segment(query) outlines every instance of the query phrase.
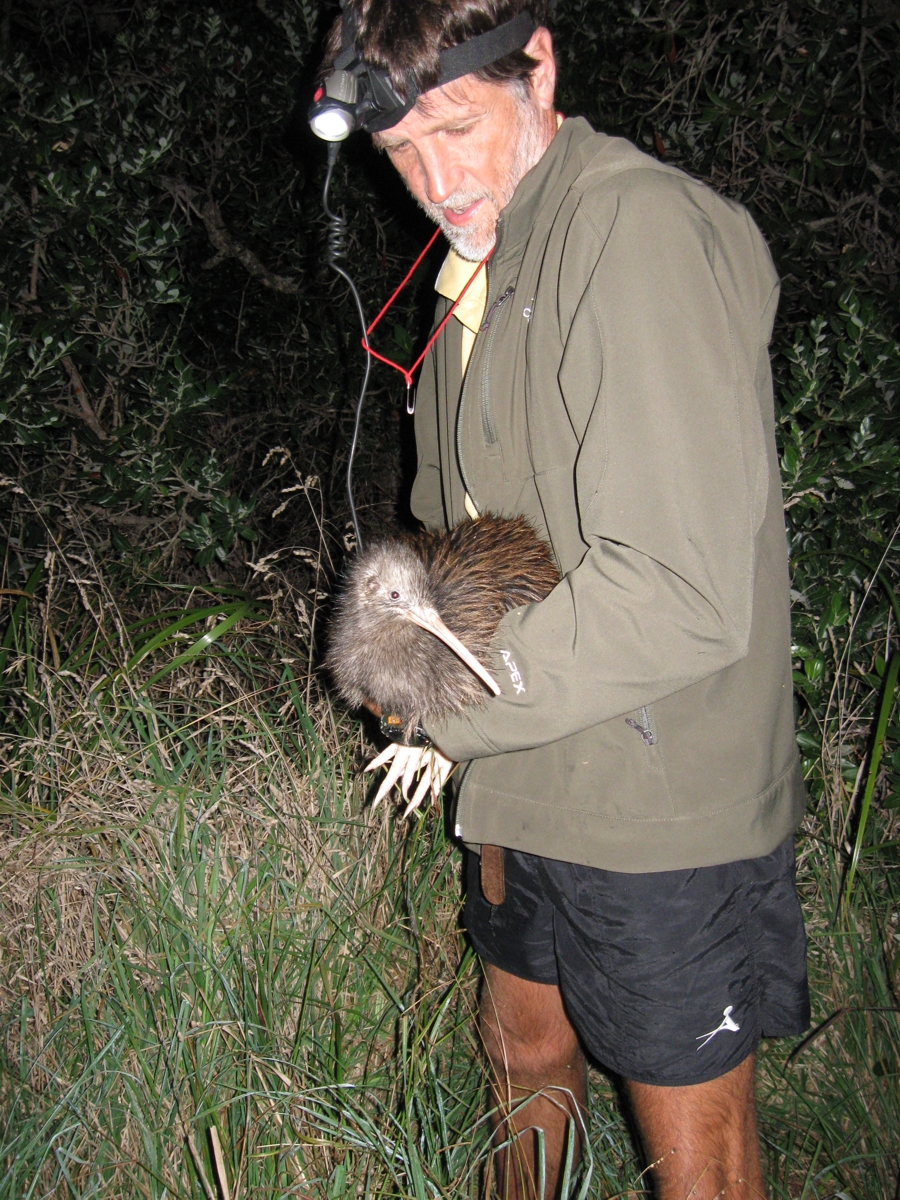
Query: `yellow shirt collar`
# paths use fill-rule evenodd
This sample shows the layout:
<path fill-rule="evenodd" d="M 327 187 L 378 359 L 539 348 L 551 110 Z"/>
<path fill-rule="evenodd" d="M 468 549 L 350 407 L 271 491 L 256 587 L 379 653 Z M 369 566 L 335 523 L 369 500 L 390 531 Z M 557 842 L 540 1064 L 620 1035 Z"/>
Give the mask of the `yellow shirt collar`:
<path fill-rule="evenodd" d="M 481 264 L 463 259 L 452 247 L 445 259 L 435 283 L 435 290 L 443 296 L 455 302 L 464 288 Z M 467 329 L 477 333 L 482 322 L 487 296 L 487 266 L 477 276 L 456 310 L 454 314 Z"/>

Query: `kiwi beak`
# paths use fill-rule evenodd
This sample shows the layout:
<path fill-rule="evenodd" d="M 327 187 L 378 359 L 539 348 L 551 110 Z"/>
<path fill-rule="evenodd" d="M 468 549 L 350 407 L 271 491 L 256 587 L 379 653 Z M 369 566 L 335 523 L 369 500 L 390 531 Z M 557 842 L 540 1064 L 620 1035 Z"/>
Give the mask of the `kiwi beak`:
<path fill-rule="evenodd" d="M 424 606 L 418 606 L 415 608 L 406 610 L 404 614 L 411 622 L 431 633 L 438 638 L 450 649 L 478 676 L 489 690 L 496 696 L 501 695 L 501 689 L 493 677 L 480 662 L 447 627 L 434 609 Z"/>

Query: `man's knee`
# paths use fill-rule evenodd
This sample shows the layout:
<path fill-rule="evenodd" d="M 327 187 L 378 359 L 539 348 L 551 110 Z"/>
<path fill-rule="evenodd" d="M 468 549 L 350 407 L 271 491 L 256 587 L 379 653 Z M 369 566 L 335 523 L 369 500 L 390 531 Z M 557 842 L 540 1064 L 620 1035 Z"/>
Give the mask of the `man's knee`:
<path fill-rule="evenodd" d="M 657 1194 L 664 1200 L 703 1200 L 724 1194 L 737 1200 L 760 1200 L 765 1194 L 759 1159 L 755 1118 L 754 1093 L 755 1056 L 751 1055 L 735 1068 L 713 1081 L 680 1087 L 665 1087 L 629 1082 L 627 1086 L 640 1134 L 655 1180 Z"/>
<path fill-rule="evenodd" d="M 583 1068 L 583 1057 L 577 1035 L 568 1019 L 558 987 L 523 980 L 486 963 L 480 1003 L 480 1028 L 486 1051 L 496 1071 L 514 1078 L 555 1075 L 562 1070 Z"/>

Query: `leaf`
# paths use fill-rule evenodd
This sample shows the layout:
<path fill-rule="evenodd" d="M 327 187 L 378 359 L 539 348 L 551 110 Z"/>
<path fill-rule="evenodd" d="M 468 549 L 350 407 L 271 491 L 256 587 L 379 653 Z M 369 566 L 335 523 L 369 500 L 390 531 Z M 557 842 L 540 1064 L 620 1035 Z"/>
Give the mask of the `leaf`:
<path fill-rule="evenodd" d="M 225 634 L 241 619 L 249 614 L 253 608 L 252 601 L 246 601 L 241 604 L 237 605 L 232 613 L 211 630 L 205 633 L 185 651 L 174 659 L 166 666 L 155 673 L 147 682 L 146 686 L 149 687 L 171 672 L 211 647 L 214 642 Z"/>
<path fill-rule="evenodd" d="M 814 657 L 807 658 L 803 665 L 804 672 L 808 680 L 812 683 L 818 682 L 824 674 L 825 670 L 825 660 L 823 655 L 819 654 Z"/>

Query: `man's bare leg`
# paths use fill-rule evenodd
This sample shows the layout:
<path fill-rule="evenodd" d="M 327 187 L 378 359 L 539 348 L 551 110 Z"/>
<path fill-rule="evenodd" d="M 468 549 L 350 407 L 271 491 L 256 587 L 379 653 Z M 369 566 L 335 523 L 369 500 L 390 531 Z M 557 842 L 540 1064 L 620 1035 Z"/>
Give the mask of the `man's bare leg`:
<path fill-rule="evenodd" d="M 494 1120 L 498 1140 L 505 1140 L 514 1129 L 543 1128 L 545 1137 L 546 1200 L 557 1194 L 572 1103 L 568 1091 L 586 1111 L 586 1064 L 578 1039 L 567 1017 L 558 987 L 528 982 L 486 963 L 480 1015 L 481 1032 L 492 1069 L 492 1102 L 499 1111 Z M 754 1095 L 755 1055 L 725 1075 L 707 1083 L 682 1087 L 662 1087 L 628 1081 L 627 1088 L 659 1200 L 761 1200 L 766 1196 L 759 1158 Z M 505 1200 L 537 1200 L 537 1144 L 533 1132 L 524 1132 L 511 1149 L 498 1154 L 500 1194 Z M 510 1120 L 503 1117 L 525 1097 L 545 1091 Z M 580 1155 L 580 1136 L 574 1160 Z"/>
<path fill-rule="evenodd" d="M 566 1016 L 558 987 L 526 981 L 486 963 L 480 1010 L 480 1030 L 491 1066 L 492 1106 L 498 1110 L 494 1118 L 495 1136 L 500 1143 L 517 1130 L 525 1130 L 509 1149 L 498 1153 L 499 1194 L 505 1200 L 538 1200 L 538 1145 L 532 1126 L 544 1129 L 546 1184 L 544 1200 L 556 1197 L 568 1133 L 568 1117 L 575 1112 L 573 1096 L 584 1114 L 586 1099 L 586 1064 L 577 1036 Z M 543 1092 L 511 1118 L 504 1117 L 528 1096 Z M 575 1163 L 580 1155 L 580 1120 L 576 1114 Z"/>
<path fill-rule="evenodd" d="M 662 1087 L 629 1081 L 627 1088 L 653 1178 L 657 1200 L 759 1200 L 766 1195 L 760 1166 L 754 1097 L 755 1055 L 718 1079 L 701 1084 L 681 1087 Z"/>

